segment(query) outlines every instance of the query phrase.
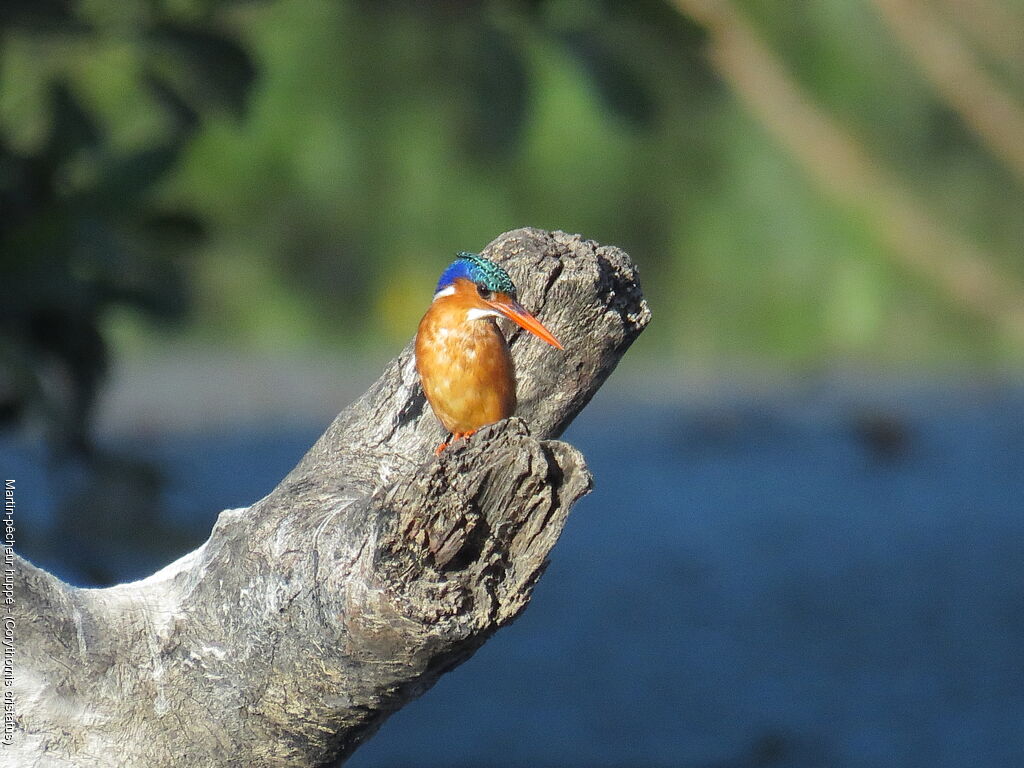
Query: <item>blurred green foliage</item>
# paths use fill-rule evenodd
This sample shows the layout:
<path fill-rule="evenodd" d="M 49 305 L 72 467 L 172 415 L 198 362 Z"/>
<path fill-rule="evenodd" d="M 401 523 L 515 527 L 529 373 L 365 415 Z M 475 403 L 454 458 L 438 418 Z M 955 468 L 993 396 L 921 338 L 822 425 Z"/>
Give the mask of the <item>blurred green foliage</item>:
<path fill-rule="evenodd" d="M 755 359 L 800 365 L 842 361 L 972 365 L 1019 359 L 1019 352 L 995 329 L 892 261 L 871 222 L 827 199 L 724 87 L 703 56 L 704 36 L 698 27 L 665 2 L 334 2 L 300 0 L 251 8 L 237 26 L 264 73 L 248 121 L 216 121 L 195 138 L 173 186 L 174 194 L 205 214 L 214 235 L 200 262 L 195 327 L 205 334 L 268 344 L 369 343 L 394 347 L 410 336 L 436 275 L 454 250 L 479 248 L 500 232 L 523 224 L 574 231 L 627 248 L 639 263 L 658 318 L 640 348 L 667 360 Z M 802 85 L 946 220 L 1020 275 L 1020 244 L 1024 239 L 1021 184 L 991 157 L 924 83 L 863 1 L 791 6 L 750 5 L 752 17 Z"/>
<path fill-rule="evenodd" d="M 20 1 L 0 4 L 0 273 L 3 277 L 0 305 L 0 420 L 5 425 L 26 423 L 42 428 L 64 502 L 57 515 L 82 524 L 65 526 L 78 532 L 78 545 L 68 561 L 90 580 L 101 584 L 110 577 L 112 541 L 157 539 L 170 550 L 181 548 L 181 534 L 159 522 L 160 473 L 148 464 L 98 448 L 92 437 L 92 418 L 98 390 L 109 364 L 109 320 L 122 309 L 151 321 L 182 321 L 189 306 L 188 259 L 204 239 L 206 227 L 197 212 L 168 198 L 160 189 L 183 160 L 183 152 L 209 112 L 242 116 L 256 70 L 248 54 L 232 36 L 214 31 L 218 3 L 195 4 L 176 12 L 155 3 L 105 3 L 89 0 L 78 3 Z"/>
<path fill-rule="evenodd" d="M 205 112 L 223 109 L 240 117 L 256 71 L 247 53 L 230 37 L 210 31 L 216 3 L 181 14 L 165 13 L 155 4 L 56 3 L 11 2 L 0 9 L 0 64 L 0 263 L 5 289 L 0 308 L 1 415 L 14 420 L 34 410 L 58 449 L 75 454 L 90 454 L 89 422 L 99 383 L 108 366 L 107 323 L 112 312 L 122 306 L 150 319 L 181 320 L 189 304 L 185 260 L 204 238 L 204 224 L 192 210 L 166 202 L 158 188 L 179 163 Z"/>
<path fill-rule="evenodd" d="M 4 271 L 28 287 L 18 293 L 25 307 L 60 307 L 46 350 L 23 331 L 5 340 L 6 357 L 43 354 L 60 360 L 87 399 L 105 365 L 104 338 L 151 344 L 154 318 L 186 320 L 175 332 L 231 345 L 394 348 L 410 336 L 437 274 L 456 249 L 479 249 L 502 231 L 523 225 L 565 229 L 625 247 L 638 260 L 657 318 L 640 351 L 665 361 L 755 360 L 801 366 L 833 362 L 986 365 L 1020 361 L 1019 345 L 892 258 L 875 223 L 823 194 L 710 68 L 702 28 L 667 0 L 344 1 L 86 0 L 76 3 L 19 1 L 3 6 L 0 72 Z M 1024 188 L 936 95 L 867 0 L 814 4 L 737 3 L 801 88 L 946 223 L 1021 282 Z M 997 74 L 1014 97 L 1022 92 L 1021 68 Z"/>

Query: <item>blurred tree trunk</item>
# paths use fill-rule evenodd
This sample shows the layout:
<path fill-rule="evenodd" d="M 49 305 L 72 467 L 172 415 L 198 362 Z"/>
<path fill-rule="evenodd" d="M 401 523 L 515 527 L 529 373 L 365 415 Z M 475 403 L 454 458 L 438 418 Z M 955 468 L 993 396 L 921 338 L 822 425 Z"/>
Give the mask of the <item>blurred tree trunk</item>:
<path fill-rule="evenodd" d="M 246 509 L 224 511 L 206 544 L 143 581 L 98 590 L 74 589 L 21 559 L 16 562 L 15 740 L 0 747 L 4 766 L 320 766 L 340 763 L 394 711 L 426 690 L 524 609 L 573 503 L 590 489 L 591 479 L 579 452 L 554 440 L 582 409 L 650 318 L 628 255 L 575 236 L 524 229 L 501 236 L 485 251 L 508 267 L 528 308 L 536 311 L 566 345 L 563 353 L 514 332 L 510 343 L 519 373 L 520 416 L 487 428 L 435 458 L 431 450 L 444 435 L 421 395 L 409 345 L 365 395 L 341 414 L 293 471 L 268 496 Z"/>
<path fill-rule="evenodd" d="M 887 254 L 907 269 L 930 281 L 952 302 L 994 322 L 1015 342 L 1024 341 L 1024 287 L 1016 276 L 983 249 L 931 215 L 921 200 L 883 165 L 879 164 L 852 134 L 820 108 L 798 84 L 777 54 L 765 43 L 737 4 L 724 0 L 671 0 L 674 6 L 708 31 L 710 60 L 751 113 L 821 188 L 846 208 L 874 224 Z M 1000 133 L 1000 143 L 1022 131 L 1016 110 L 996 109 L 1005 118 L 997 130 L 994 119 L 984 121 Z"/>

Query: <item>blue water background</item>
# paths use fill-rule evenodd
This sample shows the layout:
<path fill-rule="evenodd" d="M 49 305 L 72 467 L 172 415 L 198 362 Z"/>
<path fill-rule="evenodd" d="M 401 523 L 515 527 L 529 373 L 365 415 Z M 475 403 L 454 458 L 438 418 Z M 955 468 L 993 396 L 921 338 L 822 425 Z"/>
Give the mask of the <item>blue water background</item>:
<path fill-rule="evenodd" d="M 1024 765 L 1024 391 L 1011 387 L 957 385 L 844 391 L 811 386 L 756 397 L 726 395 L 680 404 L 639 404 L 620 395 L 600 396 L 564 436 L 583 451 L 595 476 L 595 492 L 577 505 L 527 612 L 422 698 L 396 714 L 348 763 L 354 768 L 556 766 L 755 766 L 944 767 Z M 220 509 L 248 504 L 271 489 L 317 437 L 323 424 L 297 428 L 126 441 L 119 447 L 156 459 L 170 473 L 166 496 L 170 518 L 203 539 Z M 39 450 L 7 440 L 0 448 L 5 473 L 19 478 L 19 525 L 45 527 L 56 490 L 47 487 Z M 164 563 L 148 561 L 145 551 L 117 553 L 125 579 L 145 574 Z M 58 556 L 41 563 L 74 579 Z"/>

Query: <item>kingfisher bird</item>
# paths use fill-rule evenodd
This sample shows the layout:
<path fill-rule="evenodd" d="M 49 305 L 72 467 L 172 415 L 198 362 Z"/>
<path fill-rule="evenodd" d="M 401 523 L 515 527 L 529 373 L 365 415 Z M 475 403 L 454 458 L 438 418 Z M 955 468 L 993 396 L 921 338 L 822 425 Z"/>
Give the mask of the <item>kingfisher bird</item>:
<path fill-rule="evenodd" d="M 518 302 L 516 287 L 505 270 L 495 263 L 475 253 L 459 252 L 458 257 L 441 275 L 431 304 L 419 324 L 415 342 L 415 363 L 425 395 L 434 413 L 449 433 L 449 438 L 438 446 L 434 453 L 439 454 L 453 441 L 472 435 L 477 429 L 512 415 L 517 405 L 515 372 L 507 341 L 494 319 L 504 316 L 557 349 L 564 349 L 558 340 Z"/>

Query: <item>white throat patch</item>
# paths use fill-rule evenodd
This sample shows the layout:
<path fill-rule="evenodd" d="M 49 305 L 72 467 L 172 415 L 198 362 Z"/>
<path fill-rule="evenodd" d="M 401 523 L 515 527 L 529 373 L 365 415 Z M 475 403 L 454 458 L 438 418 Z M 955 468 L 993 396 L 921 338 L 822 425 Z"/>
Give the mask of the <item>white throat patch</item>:
<path fill-rule="evenodd" d="M 470 321 L 489 317 L 502 317 L 503 315 L 498 311 L 491 309 L 484 309 L 473 307 L 473 308 L 468 309 L 466 319 Z"/>
<path fill-rule="evenodd" d="M 447 287 L 436 292 L 433 298 L 434 302 L 435 301 L 440 298 L 448 296 L 454 295 L 456 291 L 455 285 L 451 285 Z"/>

